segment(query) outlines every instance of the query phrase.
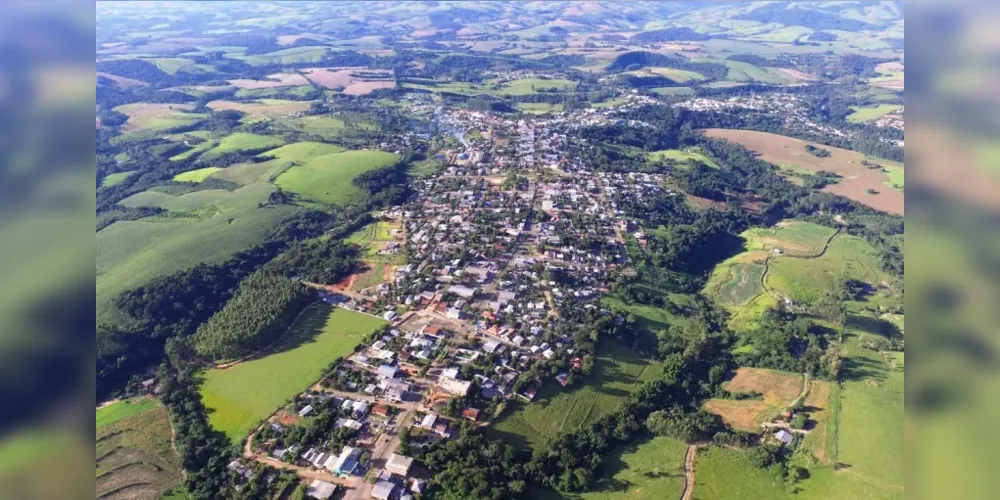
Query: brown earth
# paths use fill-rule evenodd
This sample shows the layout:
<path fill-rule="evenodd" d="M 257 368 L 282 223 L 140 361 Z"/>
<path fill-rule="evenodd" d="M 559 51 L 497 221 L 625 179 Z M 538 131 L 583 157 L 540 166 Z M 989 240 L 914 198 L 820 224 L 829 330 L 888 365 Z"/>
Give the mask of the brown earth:
<path fill-rule="evenodd" d="M 214 110 L 235 110 L 243 112 L 251 116 L 267 116 L 272 117 L 283 116 L 305 111 L 309 109 L 311 103 L 304 101 L 285 101 L 280 104 L 267 104 L 260 102 L 237 102 L 225 100 L 216 100 L 208 103 L 207 106 Z"/>
<path fill-rule="evenodd" d="M 307 68 L 302 71 L 307 79 L 317 85 L 331 89 L 343 89 L 344 94 L 355 95 L 364 95 L 380 88 L 391 88 L 395 85 L 395 81 L 392 77 L 392 73 L 386 70 L 368 69 L 360 67 L 348 67 L 346 68 Z M 362 73 L 383 75 L 388 79 L 379 79 L 357 76 Z"/>
<path fill-rule="evenodd" d="M 876 209 L 897 214 L 904 214 L 904 193 L 885 184 L 889 179 L 881 170 L 867 168 L 860 164 L 865 159 L 864 155 L 853 151 L 822 145 L 816 145 L 831 152 L 831 157 L 822 158 L 816 157 L 804 150 L 807 142 L 781 135 L 755 131 L 723 129 L 707 129 L 703 132 L 710 137 L 724 139 L 744 146 L 758 154 L 761 159 L 778 166 L 792 165 L 812 171 L 828 170 L 842 176 L 838 183 L 826 186 L 823 191 L 845 196 Z M 875 189 L 879 194 L 868 194 L 867 189 Z"/>
<path fill-rule="evenodd" d="M 301 75 L 296 73 L 277 73 L 266 76 L 268 78 L 263 80 L 241 79 L 230 80 L 229 83 L 234 86 L 243 89 L 256 89 L 289 86 L 293 86 L 310 85 L 310 81 Z"/>
<path fill-rule="evenodd" d="M 129 131 L 143 128 L 138 125 L 148 119 L 164 118 L 176 115 L 182 111 L 189 111 L 193 109 L 193 105 L 187 104 L 173 104 L 165 103 L 161 104 L 145 103 L 141 106 L 136 106 L 132 108 L 128 114 L 129 118 L 121 129 L 124 131 Z"/>
<path fill-rule="evenodd" d="M 811 435 L 815 435 L 815 446 L 812 451 L 814 456 L 822 462 L 826 463 L 828 459 L 826 446 L 827 442 L 826 435 L 828 423 L 830 416 L 829 406 L 830 392 L 830 383 L 813 379 L 810 383 L 810 391 L 804 402 L 804 406 L 809 413 L 810 420 L 814 420 L 816 424 L 811 430 Z"/>
<path fill-rule="evenodd" d="M 732 380 L 723 385 L 726 390 L 736 393 L 750 393 L 755 392 L 763 394 L 763 400 L 742 400 L 710 399 L 704 403 L 703 408 L 720 416 L 726 423 L 735 428 L 750 431 L 757 431 L 762 421 L 794 401 L 799 395 L 802 389 L 802 375 L 772 370 L 751 368 L 739 368 Z"/>

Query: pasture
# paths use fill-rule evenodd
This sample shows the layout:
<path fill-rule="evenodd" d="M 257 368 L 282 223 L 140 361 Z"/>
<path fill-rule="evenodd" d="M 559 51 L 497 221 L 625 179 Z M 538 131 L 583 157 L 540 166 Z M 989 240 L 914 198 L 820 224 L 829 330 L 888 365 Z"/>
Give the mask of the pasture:
<path fill-rule="evenodd" d="M 633 75 L 642 77 L 663 76 L 677 83 L 682 83 L 695 82 L 704 80 L 704 76 L 699 73 L 692 71 L 673 68 L 659 67 L 647 67 L 627 73 Z"/>
<path fill-rule="evenodd" d="M 836 234 L 836 229 L 809 222 L 790 220 L 778 222 L 773 228 L 755 228 L 745 231 L 741 236 L 746 241 L 745 246 L 748 251 L 761 250 L 767 251 L 780 250 L 783 255 L 806 257 L 817 256 L 822 252 L 827 241 Z"/>
<path fill-rule="evenodd" d="M 189 104 L 167 104 L 133 103 L 115 107 L 114 110 L 124 114 L 129 117 L 121 129 L 125 131 L 162 131 L 191 125 L 207 117 L 205 114 L 193 113 L 187 113 L 194 107 Z"/>
<path fill-rule="evenodd" d="M 96 410 L 96 427 L 97 429 L 114 423 L 130 416 L 150 410 L 157 407 L 158 403 L 156 399 L 148 397 L 135 398 L 120 400 Z"/>
<path fill-rule="evenodd" d="M 517 103 L 517 109 L 522 112 L 530 114 L 535 114 L 558 113 L 563 111 L 563 104 L 559 103 Z"/>
<path fill-rule="evenodd" d="M 250 79 L 239 79 L 229 80 L 229 84 L 241 89 L 257 89 L 296 86 L 310 85 L 310 82 L 303 75 L 296 73 L 277 73 L 268 75 L 265 79 L 258 80 Z"/>
<path fill-rule="evenodd" d="M 827 290 L 835 290 L 843 278 L 856 279 L 876 286 L 884 281 L 889 281 L 890 277 L 881 269 L 877 252 L 869 243 L 858 237 L 842 234 L 832 240 L 827 250 L 822 256 L 810 259 L 781 256 L 771 259 L 770 269 L 765 282 L 768 288 L 797 302 L 811 303 L 816 300 Z"/>
<path fill-rule="evenodd" d="M 182 486 L 183 478 L 180 459 L 171 446 L 171 431 L 167 409 L 154 399 L 145 399 L 114 410 L 120 418 L 108 420 L 109 412 L 104 413 L 104 425 L 99 425 L 96 431 L 96 493 L 99 498 L 113 499 L 156 498 L 169 491 Z M 102 411 L 98 410 L 98 422 L 102 421 Z M 121 408 L 129 408 L 126 413 Z"/>
<path fill-rule="evenodd" d="M 657 87 L 650 89 L 655 93 L 662 96 L 687 96 L 694 95 L 695 91 L 690 87 Z"/>
<path fill-rule="evenodd" d="M 723 385 L 724 389 L 734 393 L 763 393 L 763 400 L 744 400 L 710 399 L 704 403 L 703 408 L 718 415 L 729 425 L 737 429 L 755 432 L 760 430 L 760 424 L 769 420 L 795 400 L 802 390 L 803 378 L 801 374 L 797 374 L 773 370 L 753 368 L 739 368 L 734 377 Z"/>
<path fill-rule="evenodd" d="M 761 290 L 761 280 L 764 270 L 764 265 L 755 263 L 740 263 L 734 262 L 724 268 L 728 271 L 727 279 L 718 284 L 717 288 L 711 289 L 711 295 L 725 305 L 741 305 L 746 303 L 757 295 Z"/>
<path fill-rule="evenodd" d="M 216 110 L 233 110 L 240 111 L 246 114 L 244 121 L 248 118 L 267 117 L 273 118 L 285 116 L 306 111 L 310 108 L 310 103 L 305 101 L 297 101 L 274 99 L 259 99 L 259 100 L 247 102 L 240 102 L 225 100 L 218 100 L 207 103 L 207 107 Z"/>
<path fill-rule="evenodd" d="M 315 63 L 319 62 L 329 54 L 330 50 L 328 47 L 306 46 L 284 49 L 264 54 L 255 55 L 233 54 L 228 54 L 227 57 L 242 60 L 251 65 L 258 66 L 270 64 L 286 64 Z"/>
<path fill-rule="evenodd" d="M 304 200 L 333 205 L 348 203 L 363 196 L 363 192 L 351 183 L 352 179 L 359 174 L 380 167 L 390 165 L 399 158 L 394 154 L 380 151 L 366 150 L 348 151 L 314 157 L 301 164 L 294 165 L 276 178 L 275 183 L 285 191 L 294 193 Z"/>
<path fill-rule="evenodd" d="M 217 167 L 207 167 L 184 172 L 178 174 L 173 177 L 173 181 L 184 182 L 189 182 L 198 183 L 203 181 L 210 176 L 221 169 Z"/>
<path fill-rule="evenodd" d="M 262 357 L 240 363 L 225 369 L 209 369 L 204 374 L 204 381 L 200 388 L 204 403 L 209 411 L 209 420 L 213 428 L 224 433 L 235 443 L 240 441 L 261 421 L 298 393 L 304 390 L 321 377 L 329 364 L 336 359 L 351 354 L 364 337 L 389 322 L 368 315 L 318 302 L 306 309 L 283 338 Z"/>
<path fill-rule="evenodd" d="M 194 64 L 193 60 L 181 58 L 156 58 L 149 60 L 152 62 L 160 69 L 168 74 L 173 75 L 184 68 Z"/>
<path fill-rule="evenodd" d="M 822 170 L 830 171 L 842 176 L 838 183 L 824 187 L 823 191 L 842 195 L 874 208 L 892 213 L 902 214 L 904 209 L 904 196 L 902 191 L 885 188 L 886 175 L 880 170 L 867 168 L 860 163 L 866 159 L 863 155 L 853 151 L 827 146 L 821 146 L 830 152 L 832 156 L 825 158 L 819 158 L 812 155 L 805 150 L 806 141 L 775 134 L 746 130 L 708 129 L 703 132 L 710 137 L 724 139 L 744 146 L 759 154 L 762 159 L 775 165 L 791 165 L 815 172 Z M 868 194 L 867 189 L 875 189 L 879 194 Z"/>
<path fill-rule="evenodd" d="M 319 135 L 326 140 L 334 140 L 351 132 L 346 123 L 341 119 L 335 116 L 329 115 L 314 115 L 297 118 L 289 118 L 282 120 L 282 123 L 296 130 L 309 134 Z M 368 122 L 355 122 L 351 124 L 353 129 L 368 130 L 375 130 L 377 126 Z"/>
<path fill-rule="evenodd" d="M 847 116 L 847 121 L 853 123 L 858 123 L 871 121 L 886 115 L 897 111 L 903 109 L 903 105 L 891 104 L 879 104 L 879 105 L 867 107 L 860 107 L 856 106 L 852 108 L 854 112 Z"/>
<path fill-rule="evenodd" d="M 566 92 L 575 90 L 577 83 L 572 81 L 563 79 L 536 79 L 531 78 L 525 79 L 513 80 L 505 83 L 497 90 L 497 94 L 505 96 L 510 96 L 529 95 L 545 91 L 552 92 Z"/>
<path fill-rule="evenodd" d="M 551 490 L 528 491 L 537 495 L 531 497 L 546 500 L 571 498 L 577 500 L 656 500 L 680 497 L 684 484 L 684 462 L 687 445 L 679 440 L 662 436 L 656 436 L 651 439 L 646 438 L 634 443 L 617 447 L 609 453 L 602 475 L 598 478 L 591 491 L 571 496 L 566 496 Z"/>
<path fill-rule="evenodd" d="M 648 153 L 648 159 L 652 162 L 661 162 L 676 165 L 680 167 L 690 167 L 696 162 L 701 163 L 708 167 L 716 169 L 720 168 L 716 162 L 701 152 L 699 148 L 690 148 L 683 150 L 676 149 L 653 151 Z"/>
<path fill-rule="evenodd" d="M 587 380 L 569 389 L 562 388 L 554 381 L 548 381 L 530 404 L 512 401 L 505 412 L 486 431 L 492 436 L 523 448 L 537 448 L 552 438 L 590 423 L 598 418 L 611 412 L 636 388 L 659 375 L 661 370 L 659 363 L 644 359 L 613 340 L 606 340 L 600 347 L 593 372 Z"/>
<path fill-rule="evenodd" d="M 298 207 L 286 205 L 259 207 L 258 203 L 266 201 L 275 188 L 266 184 L 254 184 L 232 192 L 212 190 L 207 193 L 197 192 L 177 197 L 148 191 L 142 204 L 170 207 L 175 202 L 180 208 L 203 207 L 210 204 L 217 209 L 203 217 L 156 220 L 118 221 L 98 232 L 96 253 L 98 313 L 98 320 L 114 320 L 109 315 L 113 313 L 109 301 L 123 291 L 139 286 L 156 277 L 172 274 L 202 263 L 215 263 L 225 260 L 233 254 L 263 242 L 275 231 L 284 219 L 298 212 Z"/>
<path fill-rule="evenodd" d="M 101 181 L 101 187 L 111 187 L 119 184 L 132 175 L 136 173 L 136 171 L 128 171 L 124 172 L 120 172 L 106 175 Z"/>

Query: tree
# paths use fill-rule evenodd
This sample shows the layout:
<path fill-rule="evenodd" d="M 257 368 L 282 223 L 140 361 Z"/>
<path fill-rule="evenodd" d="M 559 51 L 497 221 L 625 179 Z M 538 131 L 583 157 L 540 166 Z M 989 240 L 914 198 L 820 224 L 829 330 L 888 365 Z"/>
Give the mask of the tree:
<path fill-rule="evenodd" d="M 721 427 L 717 416 L 702 410 L 691 412 L 679 406 L 673 406 L 668 409 L 655 411 L 648 416 L 645 427 L 655 434 L 673 437 L 688 442 L 704 439 Z"/>

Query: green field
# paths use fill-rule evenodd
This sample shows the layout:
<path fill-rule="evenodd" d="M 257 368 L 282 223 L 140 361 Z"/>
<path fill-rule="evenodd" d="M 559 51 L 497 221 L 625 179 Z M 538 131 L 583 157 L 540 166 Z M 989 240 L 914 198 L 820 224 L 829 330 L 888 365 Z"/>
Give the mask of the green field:
<path fill-rule="evenodd" d="M 129 116 L 126 126 L 134 130 L 161 131 L 191 125 L 207 117 L 206 114 L 184 112 L 186 109 L 190 109 L 190 105 L 176 104 L 172 105 L 168 104 L 131 103 L 115 107 L 114 110 Z"/>
<path fill-rule="evenodd" d="M 235 97 L 240 98 L 252 99 L 269 98 L 280 98 L 288 96 L 306 97 L 315 90 L 315 87 L 308 85 L 302 85 L 291 87 L 275 87 L 252 89 L 248 89 L 242 88 L 236 91 Z"/>
<path fill-rule="evenodd" d="M 235 253 L 261 243 L 279 227 L 281 221 L 299 211 L 297 207 L 286 205 L 269 206 L 261 208 L 259 204 L 266 201 L 275 188 L 265 183 L 246 186 L 231 193 L 220 190 L 191 193 L 177 197 L 155 192 L 139 193 L 149 198 L 141 204 L 161 206 L 165 208 L 191 209 L 212 205 L 215 209 L 201 217 L 176 219 L 127 221 L 115 222 L 97 233 L 97 250 L 96 254 L 98 313 L 98 321 L 114 321 L 109 301 L 120 293 L 145 283 L 151 279 L 184 270 L 200 263 L 213 263 L 223 261 Z M 126 200 L 134 200 L 137 195 Z"/>
<path fill-rule="evenodd" d="M 256 150 L 280 146 L 284 144 L 284 140 L 280 137 L 241 132 L 236 132 L 223 138 L 213 150 L 208 154 L 213 155 L 246 150 Z"/>
<path fill-rule="evenodd" d="M 243 438 L 261 421 L 298 393 L 304 390 L 321 377 L 325 369 L 333 360 L 350 355 L 365 336 L 387 322 L 365 314 L 317 303 L 308 308 L 292 327 L 289 334 L 280 341 L 271 354 L 239 364 L 225 370 L 212 369 L 205 372 L 204 382 L 200 389 L 204 403 L 209 410 L 209 419 L 212 426 L 225 434 L 235 443 Z"/>
<path fill-rule="evenodd" d="M 847 121 L 853 123 L 859 123 L 874 120 L 888 114 L 903 108 L 903 105 L 891 104 L 880 104 L 876 106 L 866 107 L 853 107 L 854 112 L 847 116 Z"/>
<path fill-rule="evenodd" d="M 328 204 L 344 204 L 355 200 L 362 196 L 363 192 L 352 184 L 351 180 L 357 175 L 379 167 L 390 165 L 399 158 L 394 154 L 380 151 L 366 150 L 348 151 L 314 157 L 299 165 L 293 166 L 275 178 L 275 183 L 285 191 L 296 194 L 304 200 Z"/>
<path fill-rule="evenodd" d="M 877 252 L 870 244 L 858 237 L 841 234 L 832 241 L 827 251 L 821 258 L 809 259 L 783 256 L 772 259 L 766 282 L 768 287 L 797 302 L 809 303 L 817 299 L 827 290 L 834 290 L 843 278 L 854 279 L 874 284 L 889 280 L 889 276 L 881 269 Z"/>
<path fill-rule="evenodd" d="M 227 57 L 236 59 L 240 59 L 251 65 L 282 64 L 313 63 L 319 62 L 326 57 L 330 50 L 328 47 L 305 46 L 301 47 L 295 47 L 259 55 L 228 54 Z"/>
<path fill-rule="evenodd" d="M 653 162 L 658 162 L 669 161 L 681 166 L 690 166 L 694 162 L 700 162 L 708 167 L 718 169 L 719 165 L 712 159 L 700 152 L 699 148 L 690 148 L 686 150 L 678 150 L 676 149 L 655 151 L 648 153 L 649 160 Z"/>
<path fill-rule="evenodd" d="M 781 249 L 782 254 L 792 256 L 815 256 L 821 253 L 827 241 L 836 233 L 836 229 L 809 222 L 787 220 L 781 222 L 773 228 L 755 228 L 745 231 L 741 236 L 745 241 L 745 247 L 748 251 Z"/>
<path fill-rule="evenodd" d="M 884 170 L 883 170 L 888 178 L 888 185 L 899 188 L 903 188 L 905 183 L 904 174 L 904 169 L 901 167 L 897 167 L 883 166 Z"/>
<path fill-rule="evenodd" d="M 517 103 L 517 109 L 525 113 L 533 114 L 558 113 L 563 111 L 563 104 L 559 103 L 554 104 L 552 103 Z"/>
<path fill-rule="evenodd" d="M 729 268 L 730 275 L 729 280 L 721 284 L 713 294 L 722 304 L 735 305 L 740 305 L 744 304 L 756 296 L 761 290 L 761 278 L 765 268 L 762 264 L 750 263 L 733 263 Z"/>
<path fill-rule="evenodd" d="M 514 80 L 504 83 L 497 92 L 500 95 L 512 96 L 523 95 L 528 95 L 538 93 L 542 89 L 555 89 L 556 92 L 565 92 L 575 90 L 577 83 L 572 81 L 563 79 L 528 79 Z"/>
<path fill-rule="evenodd" d="M 174 176 L 173 180 L 180 182 L 192 182 L 196 183 L 201 182 L 213 174 L 221 169 L 217 167 L 206 167 L 181 173 Z"/>
<path fill-rule="evenodd" d="M 119 418 L 112 421 L 105 419 L 104 425 L 100 424 L 102 411 L 98 411 L 98 427 L 96 433 L 96 489 L 98 498 L 156 498 L 168 491 L 182 488 L 183 477 L 179 458 L 171 446 L 171 430 L 167 409 L 154 399 L 145 399 L 140 403 L 130 405 L 128 414 L 119 410 Z"/>
<path fill-rule="evenodd" d="M 157 58 L 151 60 L 158 68 L 167 73 L 172 75 L 175 74 L 183 68 L 190 65 L 194 64 L 193 60 L 180 58 Z"/>
<path fill-rule="evenodd" d="M 96 426 L 99 430 L 102 426 L 106 426 L 133 415 L 155 408 L 159 404 L 156 399 L 150 398 L 134 398 L 117 401 L 96 411 Z"/>
<path fill-rule="evenodd" d="M 342 119 L 329 115 L 313 115 L 299 118 L 292 118 L 283 120 L 282 122 L 292 128 L 308 134 L 318 135 L 327 140 L 332 140 L 344 135 L 349 130 Z M 376 126 L 366 122 L 355 124 L 355 127 L 364 130 L 375 130 Z"/>
<path fill-rule="evenodd" d="M 684 461 L 687 445 L 679 440 L 661 436 L 646 438 L 640 442 L 618 447 L 609 453 L 603 473 L 590 492 L 569 496 L 565 496 L 552 490 L 536 491 L 528 491 L 536 494 L 529 497 L 545 500 L 565 499 L 584 500 L 656 500 L 680 497 L 684 484 Z"/>
<path fill-rule="evenodd" d="M 111 187 L 119 184 L 132 175 L 136 173 L 136 171 L 128 171 L 126 172 L 121 172 L 109 174 L 104 177 L 101 182 L 101 187 Z"/>
<path fill-rule="evenodd" d="M 695 91 L 690 87 L 657 87 L 650 89 L 655 93 L 662 96 L 687 96 L 694 95 Z"/>
<path fill-rule="evenodd" d="M 719 61 L 726 65 L 729 69 L 726 79 L 737 82 L 751 82 L 781 84 L 788 83 L 786 79 L 764 68 L 759 67 L 749 63 L 738 61 L 724 60 L 726 61 Z"/>
<path fill-rule="evenodd" d="M 789 497 L 777 468 L 759 469 L 752 466 L 748 461 L 743 451 L 711 446 L 698 451 L 695 466 L 695 485 L 694 492 L 695 498 L 709 500 L 738 500 L 783 499 Z"/>
<path fill-rule="evenodd" d="M 524 448 L 541 446 L 549 439 L 591 423 L 598 418 L 611 412 L 639 385 L 658 376 L 661 370 L 658 363 L 645 360 L 613 340 L 608 340 L 601 345 L 591 378 L 569 389 L 564 389 L 553 381 L 547 382 L 530 404 L 512 401 L 505 412 L 489 428 L 488 433 L 507 442 Z"/>

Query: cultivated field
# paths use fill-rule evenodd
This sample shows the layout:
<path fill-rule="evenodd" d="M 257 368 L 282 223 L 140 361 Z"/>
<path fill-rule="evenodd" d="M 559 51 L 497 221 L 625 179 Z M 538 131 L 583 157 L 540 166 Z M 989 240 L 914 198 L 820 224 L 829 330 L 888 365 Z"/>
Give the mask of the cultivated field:
<path fill-rule="evenodd" d="M 310 85 L 310 81 L 300 74 L 296 73 L 276 73 L 267 76 L 264 80 L 240 79 L 229 80 L 230 84 L 241 89 L 256 89 L 306 85 Z"/>
<path fill-rule="evenodd" d="M 783 255 L 809 257 L 816 256 L 820 254 L 828 240 L 836 233 L 835 229 L 809 222 L 787 220 L 777 223 L 774 228 L 752 228 L 741 235 L 746 241 L 745 246 L 748 251 L 761 250 L 769 251 L 780 250 Z"/>
<path fill-rule="evenodd" d="M 705 409 L 720 416 L 729 425 L 737 429 L 759 432 L 761 423 L 767 421 L 794 401 L 802 391 L 802 375 L 773 370 L 750 368 L 739 368 L 732 380 L 723 385 L 725 389 L 734 393 L 763 393 L 763 400 L 735 400 L 713 399 L 707 400 L 704 405 Z"/>
<path fill-rule="evenodd" d="M 343 120 L 334 116 L 328 115 L 313 115 L 296 118 L 290 118 L 282 120 L 282 123 L 294 129 L 310 134 L 318 135 L 327 140 L 334 140 L 350 132 Z M 352 125 L 357 129 L 366 130 L 376 130 L 376 125 L 366 122 L 356 122 Z"/>
<path fill-rule="evenodd" d="M 729 274 L 727 280 L 719 285 L 712 295 L 725 304 L 732 305 L 740 305 L 745 303 L 756 296 L 761 291 L 761 280 L 764 270 L 764 265 L 755 263 L 733 263 L 727 267 Z"/>
<path fill-rule="evenodd" d="M 138 131 L 142 130 L 161 131 L 191 125 L 207 117 L 205 114 L 187 113 L 194 107 L 189 104 L 165 104 L 133 103 L 117 107 L 113 109 L 130 117 L 122 127 L 123 131 Z"/>
<path fill-rule="evenodd" d="M 152 397 L 119 402 L 97 411 L 96 448 L 96 496 L 102 499 L 123 499 L 155 498 L 175 488 L 181 487 L 183 478 L 179 458 L 171 446 L 171 431 L 167 409 Z"/>
<path fill-rule="evenodd" d="M 358 198 L 363 193 L 350 182 L 357 175 L 379 167 L 390 165 L 398 159 L 396 155 L 380 151 L 362 150 L 360 151 L 348 151 L 315 157 L 300 165 L 295 165 L 277 177 L 275 183 L 284 190 L 298 195 L 305 200 L 329 204 L 343 204 Z"/>
<path fill-rule="evenodd" d="M 201 182 L 213 174 L 221 169 L 218 167 L 206 167 L 181 173 L 174 176 L 173 180 L 180 182 L 192 182 L 196 183 Z"/>
<path fill-rule="evenodd" d="M 377 69 L 355 68 L 307 68 L 302 71 L 308 80 L 320 87 L 337 90 L 349 95 L 365 95 L 382 88 L 393 88 L 396 82 L 391 71 Z"/>
<path fill-rule="evenodd" d="M 264 54 L 258 55 L 230 55 L 230 57 L 243 60 L 252 65 L 281 64 L 314 63 L 318 63 L 329 54 L 330 50 L 328 47 L 305 46 L 301 47 L 294 47 Z"/>
<path fill-rule="evenodd" d="M 879 104 L 879 105 L 868 107 L 852 107 L 856 111 L 846 117 L 849 122 L 856 123 L 871 121 L 904 108 L 902 105 L 892 104 Z"/>
<path fill-rule="evenodd" d="M 860 163 L 866 158 L 859 153 L 843 149 L 826 146 L 820 146 L 830 152 L 832 156 L 825 158 L 818 158 L 805 151 L 805 141 L 775 134 L 746 130 L 708 129 L 704 132 L 711 137 L 724 139 L 744 146 L 758 153 L 762 159 L 776 165 L 793 165 L 813 172 L 824 170 L 833 172 L 842 176 L 838 183 L 827 186 L 822 190 L 845 196 L 877 209 L 892 213 L 902 214 L 904 210 L 904 196 L 902 191 L 885 187 L 886 175 L 879 169 L 868 169 Z M 879 194 L 868 194 L 867 189 L 875 189 Z"/>
<path fill-rule="evenodd" d="M 508 95 L 512 96 L 533 94 L 537 93 L 543 89 L 555 89 L 556 92 L 565 92 L 574 90 L 576 87 L 576 82 L 562 79 L 521 79 L 519 80 L 514 80 L 504 83 L 497 92 L 500 95 Z"/>
<path fill-rule="evenodd" d="M 831 465 L 833 461 L 832 452 L 836 445 L 835 422 L 832 426 L 830 420 L 832 415 L 831 396 L 839 398 L 839 390 L 834 383 L 818 380 L 811 380 L 809 393 L 804 401 L 804 408 L 809 414 L 809 418 L 812 422 L 811 431 L 803 440 L 800 446 L 802 450 L 809 452 L 823 464 Z"/>
<path fill-rule="evenodd" d="M 539 447 L 552 438 L 583 426 L 612 411 L 639 385 L 659 375 L 661 369 L 659 364 L 644 359 L 612 340 L 608 340 L 600 347 L 594 371 L 589 379 L 569 390 L 563 389 L 553 382 L 547 383 L 539 392 L 532 403 L 526 404 L 512 401 L 503 415 L 489 427 L 489 434 L 521 447 Z"/>
<path fill-rule="evenodd" d="M 274 118 L 293 114 L 303 112 L 309 109 L 311 103 L 304 101 L 297 101 L 273 99 L 258 99 L 260 100 L 249 102 L 240 102 L 224 100 L 218 100 L 207 103 L 207 107 L 216 110 L 234 110 L 243 112 L 249 117 L 269 117 Z"/>
<path fill-rule="evenodd" d="M 101 187 L 111 187 L 121 183 L 130 176 L 136 173 L 136 171 L 128 171 L 126 172 L 122 172 L 110 174 L 104 177 L 101 182 Z"/>
<path fill-rule="evenodd" d="M 287 335 L 263 357 L 241 363 L 226 369 L 212 369 L 205 372 L 205 380 L 200 389 L 204 402 L 209 411 L 209 421 L 214 428 L 225 433 L 234 443 L 246 436 L 260 421 L 272 413 L 284 403 L 319 379 L 328 365 L 336 359 L 351 354 L 364 337 L 387 322 L 371 316 L 341 308 L 332 309 L 328 304 L 316 303 L 308 308 L 292 327 Z"/>

